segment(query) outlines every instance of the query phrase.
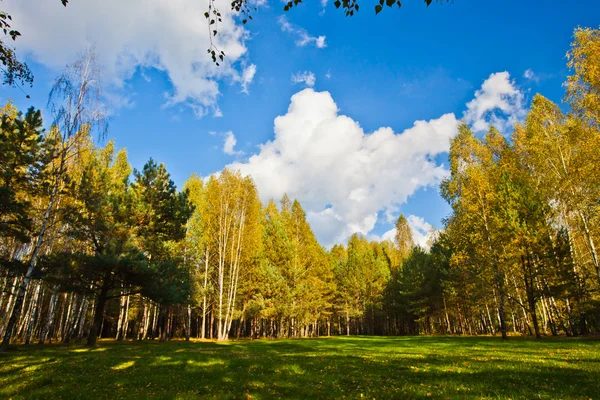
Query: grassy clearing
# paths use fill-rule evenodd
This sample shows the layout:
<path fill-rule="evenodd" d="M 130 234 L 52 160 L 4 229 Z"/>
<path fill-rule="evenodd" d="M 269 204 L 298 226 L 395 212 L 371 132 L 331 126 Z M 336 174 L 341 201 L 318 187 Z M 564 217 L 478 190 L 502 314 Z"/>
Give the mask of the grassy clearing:
<path fill-rule="evenodd" d="M 130 398 L 185 399 L 214 398 L 222 399 L 325 398 L 457 398 L 600 399 L 600 340 L 547 339 L 540 342 L 513 338 L 503 344 L 499 338 L 479 337 L 408 337 L 390 338 L 368 337 L 336 337 L 332 338 L 270 341 L 242 341 L 226 343 L 176 341 L 168 343 L 102 341 L 97 348 L 54 346 L 20 348 L 0 355 L 0 398 Z"/>

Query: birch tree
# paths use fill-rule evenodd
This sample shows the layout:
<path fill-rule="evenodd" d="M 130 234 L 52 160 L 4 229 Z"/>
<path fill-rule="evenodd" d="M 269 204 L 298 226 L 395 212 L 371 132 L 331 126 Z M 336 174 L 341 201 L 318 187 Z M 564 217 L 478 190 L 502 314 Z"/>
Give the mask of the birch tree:
<path fill-rule="evenodd" d="M 32 247 L 26 272 L 19 288 L 11 316 L 8 323 L 0 349 L 5 350 L 9 344 L 13 330 L 22 310 L 24 296 L 36 266 L 50 221 L 52 217 L 64 183 L 64 179 L 69 163 L 77 155 L 79 142 L 76 136 L 85 135 L 92 127 L 104 128 L 105 118 L 105 112 L 100 102 L 101 88 L 99 78 L 100 74 L 94 51 L 90 49 L 80 56 L 76 62 L 66 68 L 64 72 L 56 81 L 50 94 L 49 106 L 54 117 L 53 129 L 60 138 L 59 147 L 55 155 L 55 161 L 52 165 L 52 180 L 46 207 L 41 218 L 41 224 L 32 241 Z"/>
<path fill-rule="evenodd" d="M 240 280 L 244 275 L 258 253 L 260 244 L 260 205 L 254 184 L 250 178 L 244 178 L 237 172 L 224 170 L 218 177 L 209 181 L 208 188 L 209 207 L 216 233 L 212 246 L 215 250 L 215 265 L 217 324 L 217 337 L 220 341 L 228 339 L 233 319 L 236 317 L 236 310 Z"/>

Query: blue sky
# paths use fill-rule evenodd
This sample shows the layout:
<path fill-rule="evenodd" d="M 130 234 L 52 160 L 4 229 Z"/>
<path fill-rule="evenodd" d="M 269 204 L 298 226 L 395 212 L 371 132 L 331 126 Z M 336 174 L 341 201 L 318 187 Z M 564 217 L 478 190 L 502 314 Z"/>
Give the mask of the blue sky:
<path fill-rule="evenodd" d="M 18 89 L 1 88 L 2 102 L 11 97 L 19 107 L 45 106 L 49 89 L 58 71 L 88 45 L 95 43 L 105 70 L 113 110 L 108 135 L 121 147 L 126 147 L 133 167 L 140 168 L 149 157 L 164 163 L 179 187 L 193 171 L 206 176 L 229 165 L 255 176 L 261 194 L 277 196 L 288 187 L 302 202 L 322 244 L 329 245 L 356 231 L 375 237 L 392 234 L 390 221 L 401 212 L 412 217 L 411 222 L 420 240 L 425 240 L 428 223 L 437 229 L 450 210 L 438 194 L 437 185 L 447 163 L 445 150 L 451 131 L 435 128 L 443 115 L 453 114 L 442 121 L 449 126 L 465 116 L 472 125 L 505 119 L 511 123 L 522 118 L 532 96 L 537 92 L 560 102 L 567 70 L 565 56 L 576 26 L 599 27 L 600 6 L 594 1 L 495 1 L 456 0 L 449 4 L 425 6 L 421 0 L 405 1 L 402 8 L 386 8 L 375 17 L 372 4 L 363 0 L 359 13 L 348 19 L 330 3 L 309 0 L 285 14 L 279 1 L 264 3 L 244 29 L 236 18 L 228 14 L 219 34 L 229 55 L 227 64 L 216 69 L 206 57 L 206 28 L 202 6 L 193 0 L 131 0 L 127 6 L 115 0 L 71 1 L 65 10 L 59 3 L 40 5 L 33 0 L 7 0 L 2 4 L 14 16 L 14 24 L 23 34 L 16 44 L 31 66 L 36 79 L 28 101 Z M 430 121 L 409 135 L 402 133 L 417 121 Z M 305 77 L 314 90 L 305 90 L 307 81 L 295 83 L 292 76 Z M 236 138 L 234 148 L 224 148 L 227 138 Z M 274 118 L 283 116 L 278 126 L 274 131 Z M 377 131 L 388 126 L 391 132 Z M 226 0 L 220 10 L 227 11 Z"/>

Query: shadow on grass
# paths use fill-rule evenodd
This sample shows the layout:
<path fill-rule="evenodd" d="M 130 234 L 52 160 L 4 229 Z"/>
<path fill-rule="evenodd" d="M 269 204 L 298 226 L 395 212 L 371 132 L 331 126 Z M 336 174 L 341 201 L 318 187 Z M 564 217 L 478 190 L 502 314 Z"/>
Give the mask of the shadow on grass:
<path fill-rule="evenodd" d="M 301 339 L 274 341 L 245 341 L 225 343 L 199 342 L 102 342 L 98 349 L 72 348 L 57 346 L 14 351 L 0 357 L 0 396 L 31 398 L 229 398 L 233 399 L 320 398 L 528 398 L 593 398 L 600 394 L 600 384 L 598 380 L 600 343 L 595 341 L 555 340 L 538 342 L 520 339 L 503 342 L 497 338 L 416 337 L 400 338 L 338 337 L 323 339 Z"/>

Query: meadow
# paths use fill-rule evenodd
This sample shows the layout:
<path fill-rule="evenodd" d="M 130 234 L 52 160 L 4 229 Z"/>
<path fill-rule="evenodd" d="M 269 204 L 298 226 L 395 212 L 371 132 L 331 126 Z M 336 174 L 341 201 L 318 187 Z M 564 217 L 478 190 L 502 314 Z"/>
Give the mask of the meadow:
<path fill-rule="evenodd" d="M 415 399 L 419 398 L 492 399 L 594 399 L 600 396 L 600 341 L 591 339 L 545 338 L 540 341 L 512 337 L 504 342 L 495 337 L 422 337 L 343 337 L 279 340 L 234 341 L 224 343 L 172 341 L 166 343 L 101 340 L 94 349 L 77 345 L 17 346 L 0 356 L 0 398 L 73 398 L 232 399 L 309 399 L 318 398 Z"/>

